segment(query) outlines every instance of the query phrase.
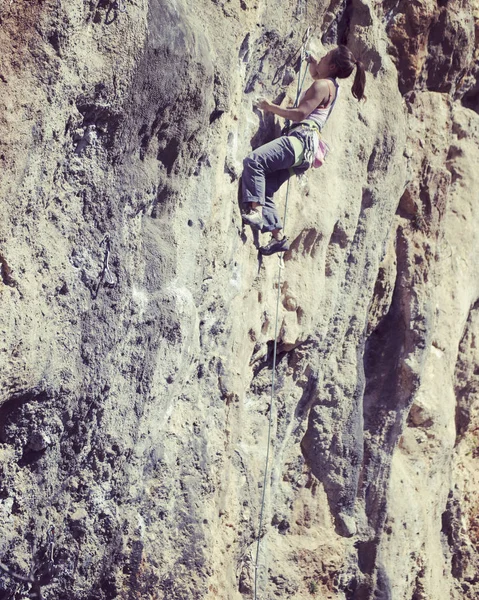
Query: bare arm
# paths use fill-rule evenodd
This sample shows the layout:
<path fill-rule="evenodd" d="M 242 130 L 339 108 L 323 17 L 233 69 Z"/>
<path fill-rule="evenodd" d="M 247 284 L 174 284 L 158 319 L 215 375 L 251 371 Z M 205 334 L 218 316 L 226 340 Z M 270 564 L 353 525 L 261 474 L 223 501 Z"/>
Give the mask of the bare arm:
<path fill-rule="evenodd" d="M 329 87 L 325 79 L 314 82 L 306 92 L 298 107 L 294 108 L 283 108 L 268 101 L 269 100 L 263 99 L 258 103 L 258 107 L 265 111 L 275 114 L 283 118 L 295 121 L 300 121 L 304 119 L 316 108 L 322 103 L 329 98 Z"/>

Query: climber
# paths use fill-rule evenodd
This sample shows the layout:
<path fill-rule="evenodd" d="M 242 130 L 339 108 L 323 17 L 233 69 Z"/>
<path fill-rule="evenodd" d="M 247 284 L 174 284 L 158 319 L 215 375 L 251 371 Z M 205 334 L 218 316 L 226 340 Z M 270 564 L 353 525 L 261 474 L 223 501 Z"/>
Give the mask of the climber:
<path fill-rule="evenodd" d="M 280 137 L 256 149 L 245 158 L 242 180 L 242 188 L 243 202 L 249 204 L 250 212 L 242 214 L 242 221 L 263 232 L 271 232 L 272 238 L 268 244 L 259 248 L 260 254 L 267 255 L 288 250 L 289 242 L 282 232 L 282 224 L 273 200 L 273 195 L 292 173 L 301 174 L 314 164 L 315 156 L 319 159 L 322 147 L 319 134 L 327 120 L 338 96 L 339 88 L 336 78 L 348 78 L 356 66 L 356 72 L 352 88 L 352 95 L 358 100 L 365 98 L 364 91 L 366 78 L 364 66 L 345 45 L 340 45 L 318 60 L 308 54 L 309 71 L 314 81 L 300 99 L 298 106 L 293 108 L 282 108 L 263 98 L 258 101 L 257 106 L 265 112 L 270 112 L 293 122 L 288 131 Z"/>

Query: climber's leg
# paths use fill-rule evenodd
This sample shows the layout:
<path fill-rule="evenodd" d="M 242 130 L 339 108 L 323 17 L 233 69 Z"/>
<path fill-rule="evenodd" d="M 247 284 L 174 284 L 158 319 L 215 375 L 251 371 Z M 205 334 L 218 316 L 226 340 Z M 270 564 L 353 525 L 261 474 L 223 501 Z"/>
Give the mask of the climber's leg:
<path fill-rule="evenodd" d="M 242 217 L 246 222 L 260 229 L 264 228 L 262 212 L 266 202 L 267 188 L 270 199 L 269 205 L 273 204 L 271 198 L 274 188 L 278 189 L 277 178 L 273 177 L 269 184 L 266 179 L 280 171 L 286 171 L 286 178 L 281 181 L 280 185 L 288 178 L 289 174 L 288 170 L 295 162 L 294 148 L 287 137 L 281 137 L 260 147 L 249 154 L 244 161 L 244 167 L 242 180 L 243 202 L 249 203 L 253 211 Z M 270 231 L 276 227 L 268 223 L 266 231 Z M 272 207 L 270 206 L 270 216 L 275 222 L 275 217 L 271 213 Z"/>
<path fill-rule="evenodd" d="M 273 200 L 274 193 L 288 180 L 292 173 L 300 176 L 308 167 L 298 167 L 275 172 L 267 177 L 266 182 L 265 204 L 263 208 L 263 232 L 270 231 L 272 236 L 269 243 L 259 248 L 260 254 L 269 255 L 279 252 L 283 252 L 288 250 L 290 246 L 288 239 L 283 234 L 282 229 L 283 225 Z"/>
<path fill-rule="evenodd" d="M 259 252 L 264 255 L 271 255 L 275 253 L 287 251 L 290 247 L 289 239 L 284 236 L 279 237 L 272 236 L 270 241 L 266 245 L 259 248 Z"/>
<path fill-rule="evenodd" d="M 270 174 L 266 177 L 265 184 L 265 199 L 262 212 L 263 220 L 262 232 L 279 232 L 282 228 L 282 222 L 275 204 L 273 198 L 274 195 L 284 183 L 288 180 L 291 175 L 290 169 L 284 169 Z"/>

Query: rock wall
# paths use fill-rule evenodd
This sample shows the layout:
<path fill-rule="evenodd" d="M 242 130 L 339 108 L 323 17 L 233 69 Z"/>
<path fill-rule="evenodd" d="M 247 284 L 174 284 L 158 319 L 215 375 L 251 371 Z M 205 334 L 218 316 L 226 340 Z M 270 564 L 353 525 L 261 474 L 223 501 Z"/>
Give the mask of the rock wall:
<path fill-rule="evenodd" d="M 477 6 L 470 1 L 278 0 L 200 0 L 193 4 L 181 0 L 3 1 L 0 5 L 0 142 L 2 219 L 0 226 L 2 369 L 0 405 L 0 595 L 4 599 L 34 597 L 75 600 L 252 598 L 254 594 L 255 562 L 271 407 L 272 433 L 257 578 L 258 598 L 311 598 L 421 600 L 474 599 L 479 592 L 478 447 L 479 208 L 476 203 L 479 153 Z M 259 93 L 285 103 L 295 96 L 299 50 L 310 25 L 310 46 L 318 51 L 345 42 L 368 67 L 366 103 L 353 101 L 348 80 L 324 135 L 334 148 L 325 166 L 290 185 L 286 230 L 293 242 L 282 267 L 276 256 L 258 259 L 257 238 L 240 221 L 241 162 L 250 149 L 277 135 L 282 124 L 252 107 Z M 276 393 L 270 399 L 275 334 L 277 338 Z M 285 189 L 277 200 L 284 207 Z"/>

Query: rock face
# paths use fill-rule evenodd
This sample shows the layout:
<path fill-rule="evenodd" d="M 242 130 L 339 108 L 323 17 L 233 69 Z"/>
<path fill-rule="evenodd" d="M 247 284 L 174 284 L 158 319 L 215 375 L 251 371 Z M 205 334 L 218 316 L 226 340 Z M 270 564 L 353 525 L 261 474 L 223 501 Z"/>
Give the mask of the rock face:
<path fill-rule="evenodd" d="M 38 597 L 67 600 L 253 598 L 293 598 L 424 600 L 476 599 L 479 593 L 478 459 L 479 455 L 479 190 L 478 10 L 474 2 L 346 0 L 299 2 L 116 0 L 20 3 L 4 0 L 0 7 L 0 143 L 2 220 L 0 226 L 2 369 L 0 400 L 0 597 Z M 286 230 L 293 243 L 281 266 L 276 256 L 259 261 L 252 232 L 241 224 L 239 201 L 241 162 L 250 149 L 279 134 L 280 124 L 252 107 L 259 94 L 287 103 L 295 94 L 301 43 L 309 25 L 312 48 L 346 43 L 368 68 L 366 103 L 354 102 L 347 82 L 324 135 L 334 149 L 323 167 L 290 184 Z M 277 342 L 275 389 L 271 395 L 274 338 Z M 258 532 L 263 493 L 265 498 L 262 529 Z M 270 455 L 265 477 L 270 422 Z M 277 200 L 284 207 L 285 189 Z"/>

